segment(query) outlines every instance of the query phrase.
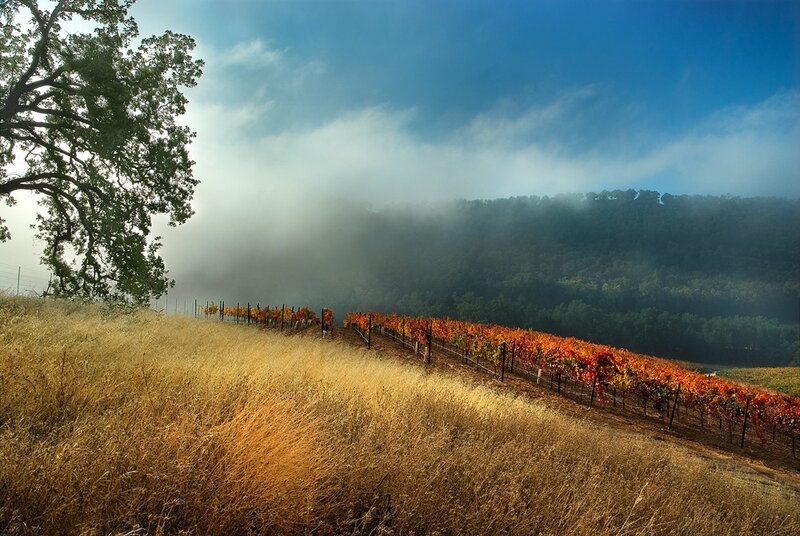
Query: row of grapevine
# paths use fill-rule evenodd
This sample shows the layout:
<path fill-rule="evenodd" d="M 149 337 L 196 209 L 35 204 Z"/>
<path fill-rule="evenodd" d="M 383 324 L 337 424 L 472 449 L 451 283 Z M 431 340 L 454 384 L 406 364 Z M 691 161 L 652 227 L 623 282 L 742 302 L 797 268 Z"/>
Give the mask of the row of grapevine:
<path fill-rule="evenodd" d="M 800 434 L 800 398 L 703 374 L 683 368 L 672 362 L 604 345 L 529 330 L 435 318 L 424 318 L 375 313 L 349 313 L 345 319 L 345 326 L 355 326 L 364 334 L 372 327 L 383 327 L 426 345 L 431 336 L 467 354 L 501 365 L 501 357 L 506 356 L 513 362 L 531 367 L 540 367 L 556 375 L 584 384 L 602 400 L 608 388 L 634 391 L 642 397 L 646 409 L 648 401 L 656 407 L 667 407 L 673 399 L 699 412 L 702 424 L 704 416 L 716 415 L 732 424 L 742 425 L 743 431 L 750 422 L 762 443 L 766 442 L 766 427 L 778 428 L 791 438 L 794 453 L 795 440 Z"/>
<path fill-rule="evenodd" d="M 331 309 L 322 309 L 321 317 L 306 306 L 288 308 L 285 304 L 279 307 L 272 307 L 268 305 L 262 308 L 259 303 L 255 306 L 236 304 L 236 306 L 228 306 L 223 303 L 207 302 L 205 306 L 199 305 L 198 314 L 207 318 L 218 316 L 222 320 L 229 320 L 239 323 L 250 323 L 274 326 L 299 328 L 322 324 L 323 329 L 329 329 L 333 324 L 333 313 Z"/>

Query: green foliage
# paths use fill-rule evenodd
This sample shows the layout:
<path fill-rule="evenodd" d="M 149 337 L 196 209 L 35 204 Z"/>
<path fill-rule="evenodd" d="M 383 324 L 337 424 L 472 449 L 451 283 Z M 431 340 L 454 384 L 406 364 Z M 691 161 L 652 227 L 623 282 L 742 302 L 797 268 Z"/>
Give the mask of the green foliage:
<path fill-rule="evenodd" d="M 718 375 L 723 377 L 772 389 L 789 394 L 800 396 L 800 366 L 789 366 L 787 367 L 767 367 L 745 368 L 729 368 L 718 371 Z"/>
<path fill-rule="evenodd" d="M 128 14 L 132 0 L 63 0 L 49 4 L 49 12 L 35 0 L 11 0 L 0 4 L 0 195 L 10 204 L 16 191 L 37 192 L 43 210 L 37 217 L 38 237 L 46 243 L 42 260 L 53 271 L 55 284 L 48 293 L 118 302 L 141 303 L 163 294 L 171 283 L 158 253 L 160 237 L 150 237 L 153 214 L 167 214 L 171 225 L 183 223 L 193 214 L 190 204 L 196 182 L 187 148 L 195 133 L 175 120 L 185 112 L 187 101 L 180 88 L 193 86 L 201 73 L 202 62 L 191 59 L 194 41 L 187 36 L 170 32 L 144 39 L 134 47 L 138 33 L 136 23 Z M 83 33 L 67 33 L 64 24 L 78 19 L 93 29 Z M 0 241 L 10 238 L 0 219 Z"/>

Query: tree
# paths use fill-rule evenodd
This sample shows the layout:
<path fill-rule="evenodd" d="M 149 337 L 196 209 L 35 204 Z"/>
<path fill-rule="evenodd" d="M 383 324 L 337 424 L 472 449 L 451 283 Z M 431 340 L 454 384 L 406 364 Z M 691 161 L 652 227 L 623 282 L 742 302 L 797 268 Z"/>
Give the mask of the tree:
<path fill-rule="evenodd" d="M 193 214 L 190 203 L 196 183 L 187 149 L 195 133 L 175 120 L 185 112 L 187 100 L 180 89 L 194 86 L 204 64 L 190 56 L 195 44 L 191 37 L 171 32 L 139 40 L 136 21 L 127 13 L 135 0 L 0 0 L 0 196 L 11 206 L 14 192 L 34 191 L 43 209 L 36 217 L 37 237 L 45 242 L 42 261 L 54 275 L 49 294 L 142 304 L 161 295 L 172 285 L 158 252 L 161 237 L 150 237 L 153 215 L 166 214 L 172 226 L 183 223 Z M 7 226 L 0 218 L 0 242 L 10 238 Z"/>

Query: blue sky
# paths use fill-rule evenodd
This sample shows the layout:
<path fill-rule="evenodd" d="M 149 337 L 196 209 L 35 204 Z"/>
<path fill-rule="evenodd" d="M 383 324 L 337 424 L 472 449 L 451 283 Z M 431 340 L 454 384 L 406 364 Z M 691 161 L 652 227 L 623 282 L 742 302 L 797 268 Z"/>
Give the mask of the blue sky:
<path fill-rule="evenodd" d="M 714 2 L 373 2 L 299 2 L 192 2 L 199 7 L 187 22 L 187 29 L 205 43 L 225 50 L 247 40 L 261 40 L 286 53 L 287 61 L 302 62 L 312 58 L 326 66 L 326 73 L 309 87 L 303 103 L 322 113 L 368 105 L 388 105 L 402 108 L 417 107 L 426 119 L 424 127 L 452 128 L 503 99 L 546 100 L 574 87 L 601 86 L 608 94 L 610 112 L 632 104 L 641 108 L 641 118 L 658 130 L 674 132 L 725 106 L 754 104 L 798 85 L 798 4 Z"/>
<path fill-rule="evenodd" d="M 200 183 L 193 202 L 197 215 L 178 229 L 158 227 L 164 238 L 164 257 L 176 278 L 203 260 L 196 244 L 211 244 L 234 259 L 241 244 L 234 238 L 249 235 L 254 215 L 269 214 L 272 222 L 259 235 L 261 246 L 279 252 L 288 228 L 297 227 L 299 213 L 307 226 L 331 226 L 313 218 L 327 206 L 353 201 L 378 207 L 388 204 L 641 188 L 677 194 L 800 196 L 800 2 L 583 1 L 373 1 L 139 0 L 132 10 L 143 36 L 171 30 L 192 34 L 198 44 L 196 55 L 207 63 L 200 85 L 188 91 L 191 101 L 185 121 L 198 133 L 191 150 Z M 8 216 L 14 240 L 1 246 L 0 254 L 36 265 L 41 249 L 28 227 L 35 200 L 22 198 Z"/>
<path fill-rule="evenodd" d="M 793 148 L 800 128 L 800 2 L 618 2 L 291 1 L 283 2 L 182 0 L 167 3 L 141 0 L 134 10 L 145 34 L 168 28 L 193 34 L 208 65 L 205 77 L 192 93 L 193 104 L 187 122 L 199 131 L 199 145 L 218 147 L 227 140 L 240 147 L 231 154 L 219 154 L 215 162 L 198 159 L 200 175 L 216 175 L 233 165 L 259 185 L 266 181 L 304 183 L 310 191 L 365 187 L 370 202 L 412 201 L 407 185 L 426 184 L 432 198 L 508 196 L 622 188 L 649 188 L 676 193 L 798 196 L 800 159 Z"/>

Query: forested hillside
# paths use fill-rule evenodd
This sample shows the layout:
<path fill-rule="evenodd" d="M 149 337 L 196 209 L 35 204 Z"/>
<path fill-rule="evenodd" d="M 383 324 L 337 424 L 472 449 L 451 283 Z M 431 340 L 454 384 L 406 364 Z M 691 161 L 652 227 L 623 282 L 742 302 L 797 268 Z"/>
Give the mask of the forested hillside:
<path fill-rule="evenodd" d="M 393 207 L 377 212 L 361 211 L 329 241 L 330 255 L 323 253 L 329 273 L 346 274 L 354 291 L 338 299 L 343 308 L 366 308 L 515 325 L 626 347 L 636 351 L 704 363 L 757 364 L 786 364 L 797 359 L 800 301 L 800 201 L 770 198 L 740 198 L 661 195 L 654 191 L 627 191 L 460 202 L 441 206 Z M 352 266 L 341 255 L 341 251 L 360 251 L 361 266 Z"/>

